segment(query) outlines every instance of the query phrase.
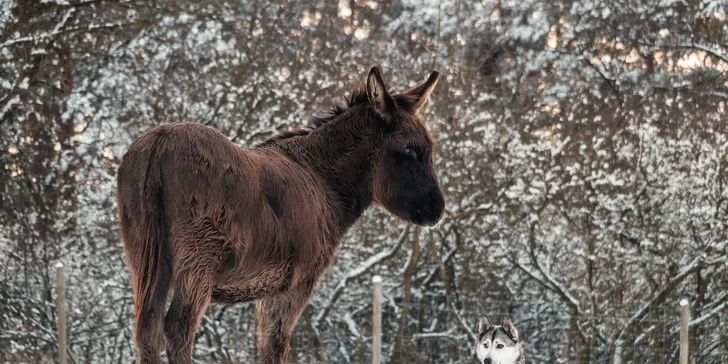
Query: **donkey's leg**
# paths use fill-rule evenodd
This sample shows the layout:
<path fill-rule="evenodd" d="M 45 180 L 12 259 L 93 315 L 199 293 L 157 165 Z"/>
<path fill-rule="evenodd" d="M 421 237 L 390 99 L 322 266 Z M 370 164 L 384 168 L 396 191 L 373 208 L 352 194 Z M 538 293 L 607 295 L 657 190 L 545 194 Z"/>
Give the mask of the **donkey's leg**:
<path fill-rule="evenodd" d="M 258 301 L 256 307 L 256 311 L 258 323 L 258 343 L 260 363 L 267 364 L 283 364 L 288 354 L 291 334 L 296 323 L 307 304 L 315 285 L 315 281 L 310 281 L 292 289 Z"/>
<path fill-rule="evenodd" d="M 136 337 L 139 359 L 139 363 L 144 364 L 155 364 L 161 362 L 160 355 L 160 346 L 164 338 L 162 330 L 165 306 L 172 276 L 172 272 L 171 261 L 165 257 L 160 257 L 157 268 L 158 270 L 158 277 L 148 292 L 141 293 L 139 288 L 135 288 L 135 311 Z M 135 273 L 138 275 L 143 273 Z"/>
<path fill-rule="evenodd" d="M 167 355 L 170 364 L 186 364 L 192 362 L 192 350 L 195 334 L 198 328 L 200 319 L 209 305 L 213 281 L 213 276 L 223 259 L 225 253 L 224 240 L 215 238 L 216 234 L 195 234 L 195 236 L 207 236 L 206 240 L 183 239 L 175 243 L 177 249 L 175 267 L 176 276 L 175 291 L 170 307 L 165 318 L 164 330 L 167 337 Z"/>

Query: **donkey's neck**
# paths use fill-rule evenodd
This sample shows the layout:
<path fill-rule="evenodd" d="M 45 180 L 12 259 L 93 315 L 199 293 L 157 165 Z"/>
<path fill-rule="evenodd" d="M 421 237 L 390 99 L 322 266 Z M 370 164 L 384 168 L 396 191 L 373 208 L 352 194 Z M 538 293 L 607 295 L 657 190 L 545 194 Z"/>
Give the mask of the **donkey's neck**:
<path fill-rule="evenodd" d="M 367 117 L 348 116 L 357 114 L 347 112 L 326 124 L 319 127 L 306 136 L 298 138 L 288 145 L 287 153 L 318 176 L 326 186 L 329 200 L 342 233 L 354 223 L 372 203 L 372 181 L 374 150 L 379 134 L 374 127 L 374 121 Z M 359 110 L 365 113 L 370 110 Z"/>

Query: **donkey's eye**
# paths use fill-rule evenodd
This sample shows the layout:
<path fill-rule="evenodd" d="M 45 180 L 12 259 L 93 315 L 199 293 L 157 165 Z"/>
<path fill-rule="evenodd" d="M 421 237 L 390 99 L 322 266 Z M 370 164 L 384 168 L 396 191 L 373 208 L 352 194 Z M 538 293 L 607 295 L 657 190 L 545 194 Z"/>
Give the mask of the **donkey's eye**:
<path fill-rule="evenodd" d="M 411 148 L 405 148 L 403 151 L 404 154 L 409 156 L 415 159 L 417 159 L 418 155 L 416 151 Z"/>
<path fill-rule="evenodd" d="M 505 347 L 504 346 L 503 344 L 497 344 L 496 347 L 497 349 L 501 349 Z"/>

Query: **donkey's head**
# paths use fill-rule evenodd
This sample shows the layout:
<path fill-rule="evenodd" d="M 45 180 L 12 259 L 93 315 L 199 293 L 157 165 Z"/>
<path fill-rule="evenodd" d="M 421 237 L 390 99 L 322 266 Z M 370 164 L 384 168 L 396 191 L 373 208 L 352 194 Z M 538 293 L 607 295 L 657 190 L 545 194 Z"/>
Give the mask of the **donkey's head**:
<path fill-rule="evenodd" d="M 379 67 L 375 65 L 371 69 L 367 79 L 366 90 L 369 103 L 382 128 L 383 141 L 376 146 L 378 158 L 374 167 L 373 184 L 373 196 L 375 201 L 398 217 L 419 225 L 433 226 L 439 221 L 444 211 L 445 203 L 437 178 L 433 162 L 434 143 L 418 113 L 427 101 L 439 78 L 439 72 L 434 71 L 423 84 L 409 89 L 400 94 L 391 95 L 386 88 Z"/>

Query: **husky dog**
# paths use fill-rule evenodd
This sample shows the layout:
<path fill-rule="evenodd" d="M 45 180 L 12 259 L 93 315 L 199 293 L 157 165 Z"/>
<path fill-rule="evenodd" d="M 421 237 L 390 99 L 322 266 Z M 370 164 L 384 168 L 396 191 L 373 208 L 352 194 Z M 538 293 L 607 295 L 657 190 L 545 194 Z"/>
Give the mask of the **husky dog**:
<path fill-rule="evenodd" d="M 502 319 L 500 325 L 493 325 L 487 316 L 483 316 L 478 325 L 478 332 L 476 352 L 479 364 L 525 364 L 525 359 L 522 343 L 520 343 L 518 333 L 511 319 L 507 316 Z"/>

